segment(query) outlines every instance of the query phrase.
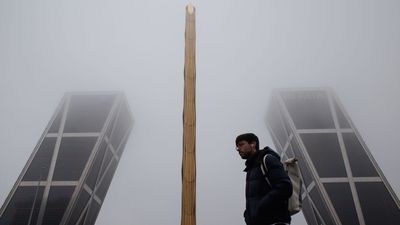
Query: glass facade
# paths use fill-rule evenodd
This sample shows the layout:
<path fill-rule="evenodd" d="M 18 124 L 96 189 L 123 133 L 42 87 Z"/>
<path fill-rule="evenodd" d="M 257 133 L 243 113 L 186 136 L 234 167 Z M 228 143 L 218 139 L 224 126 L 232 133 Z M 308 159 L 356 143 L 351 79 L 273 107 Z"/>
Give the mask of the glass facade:
<path fill-rule="evenodd" d="M 283 160 L 295 156 L 299 161 L 299 165 L 304 182 L 303 193 L 303 213 L 308 224 L 313 225 L 321 224 L 344 225 L 365 224 L 369 225 L 390 224 L 400 224 L 400 204 L 398 199 L 370 153 L 338 99 L 330 89 L 322 88 L 313 88 L 311 89 L 287 89 L 275 90 L 271 98 L 267 115 L 267 125 L 276 148 L 281 155 Z"/>
<path fill-rule="evenodd" d="M 128 105 L 123 94 L 117 93 L 70 93 L 65 95 L 55 113 L 33 153 L 1 209 L 0 214 L 0 225 L 94 225 L 99 212 L 131 130 L 133 121 Z"/>

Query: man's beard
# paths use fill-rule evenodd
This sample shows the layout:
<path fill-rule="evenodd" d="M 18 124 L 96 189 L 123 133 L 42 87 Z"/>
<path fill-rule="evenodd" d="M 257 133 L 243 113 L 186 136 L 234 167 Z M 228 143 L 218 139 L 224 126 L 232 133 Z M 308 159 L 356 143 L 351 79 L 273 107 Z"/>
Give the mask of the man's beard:
<path fill-rule="evenodd" d="M 248 159 L 249 155 L 247 154 L 242 154 L 244 155 L 240 155 L 242 159 Z"/>

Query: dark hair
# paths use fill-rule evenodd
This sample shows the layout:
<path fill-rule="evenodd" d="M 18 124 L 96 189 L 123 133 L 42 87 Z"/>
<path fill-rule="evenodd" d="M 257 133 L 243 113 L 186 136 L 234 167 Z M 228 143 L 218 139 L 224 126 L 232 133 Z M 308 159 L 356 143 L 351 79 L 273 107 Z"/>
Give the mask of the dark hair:
<path fill-rule="evenodd" d="M 236 142 L 235 140 L 236 146 L 237 146 L 239 142 L 243 141 L 247 141 L 249 143 L 256 142 L 256 150 L 259 150 L 259 140 L 257 136 L 255 134 L 251 133 L 246 133 L 242 134 L 236 137 Z"/>

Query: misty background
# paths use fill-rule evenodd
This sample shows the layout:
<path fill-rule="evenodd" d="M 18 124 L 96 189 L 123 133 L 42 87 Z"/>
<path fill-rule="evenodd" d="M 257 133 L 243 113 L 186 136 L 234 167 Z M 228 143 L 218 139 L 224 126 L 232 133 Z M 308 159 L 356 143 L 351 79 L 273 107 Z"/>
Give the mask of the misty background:
<path fill-rule="evenodd" d="M 191 2 L 196 6 L 197 51 L 197 225 L 242 225 L 244 204 L 244 162 L 235 151 L 234 139 L 239 133 L 254 132 L 260 137 L 260 146 L 273 145 L 265 124 L 267 106 L 272 88 L 303 87 L 332 87 L 397 195 L 400 194 L 399 162 L 400 90 L 400 2 L 396 0 L 315 1 L 225 0 L 199 0 Z M 180 225 L 184 40 L 185 5 L 190 2 L 181 0 L 130 1 L 126 0 L 68 1 L 40 0 L 1 0 L 0 8 L 0 205 L 5 200 L 65 92 L 70 91 L 122 90 L 126 95 L 135 121 L 131 135 L 97 219 L 97 225 L 122 224 L 163 225 Z M 306 225 L 301 213 L 293 217 L 292 224 Z"/>

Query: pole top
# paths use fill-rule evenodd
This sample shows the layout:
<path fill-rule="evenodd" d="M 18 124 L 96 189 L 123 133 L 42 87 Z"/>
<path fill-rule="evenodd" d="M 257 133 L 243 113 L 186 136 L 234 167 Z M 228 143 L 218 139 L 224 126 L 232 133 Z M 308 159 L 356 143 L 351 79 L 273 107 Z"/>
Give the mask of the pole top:
<path fill-rule="evenodd" d="M 186 6 L 187 11 L 189 14 L 193 14 L 194 10 L 194 6 L 190 3 Z"/>

